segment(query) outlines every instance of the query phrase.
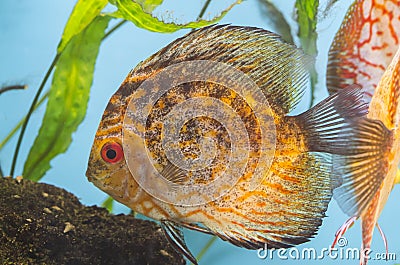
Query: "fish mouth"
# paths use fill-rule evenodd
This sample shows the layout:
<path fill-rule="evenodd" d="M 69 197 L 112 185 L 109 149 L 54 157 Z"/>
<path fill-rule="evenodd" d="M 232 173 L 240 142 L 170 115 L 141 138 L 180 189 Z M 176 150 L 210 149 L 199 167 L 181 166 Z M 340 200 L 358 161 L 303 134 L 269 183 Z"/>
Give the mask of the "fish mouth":
<path fill-rule="evenodd" d="M 85 175 L 88 179 L 91 183 L 92 182 L 94 178 L 93 177 L 92 171 L 89 166 L 86 171 Z"/>
<path fill-rule="evenodd" d="M 86 174 L 86 176 L 89 181 L 90 182 L 94 183 L 100 179 L 96 177 L 96 170 L 94 170 L 94 171 L 89 168 L 86 171 L 85 176 Z"/>
<path fill-rule="evenodd" d="M 93 183 L 96 187 L 103 187 L 104 185 L 104 180 L 110 177 L 109 176 L 109 175 L 98 174 L 99 171 L 101 172 L 101 170 L 95 170 L 91 170 L 89 166 L 85 174 L 89 182 Z"/>

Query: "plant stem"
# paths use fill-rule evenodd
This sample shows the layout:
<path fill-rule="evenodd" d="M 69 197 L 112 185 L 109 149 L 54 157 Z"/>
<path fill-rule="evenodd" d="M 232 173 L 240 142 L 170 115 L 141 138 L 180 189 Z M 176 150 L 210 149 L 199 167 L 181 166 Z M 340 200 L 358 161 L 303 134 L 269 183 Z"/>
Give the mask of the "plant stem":
<path fill-rule="evenodd" d="M 102 40 L 102 41 L 108 37 L 110 35 L 116 30 L 128 21 L 126 20 L 122 20 L 113 27 L 106 33 L 105 34 Z"/>
<path fill-rule="evenodd" d="M 48 70 L 47 71 L 45 76 L 41 83 L 39 88 L 30 107 L 26 117 L 23 122 L 21 130 L 17 143 L 12 162 L 12 164 L 10 172 L 10 174 L 11 178 L 14 174 L 16 163 L 18 156 L 20 148 L 25 132 L 27 125 L 32 114 L 39 99 L 39 97 L 46 83 L 60 56 L 60 54 L 57 54 L 54 58 Z"/>
<path fill-rule="evenodd" d="M 0 151 L 4 146 L 12 137 L 20 128 L 25 120 L 27 116 L 26 114 L 13 129 L 8 134 L 0 143 Z M 44 101 L 47 97 L 49 93 L 49 91 L 47 91 L 39 100 L 37 104 L 35 106 L 34 110 L 36 110 Z"/>
<path fill-rule="evenodd" d="M 313 107 L 315 99 L 315 90 L 318 77 L 317 74 L 315 67 L 315 61 L 314 64 L 310 70 L 310 77 L 311 89 L 310 94 L 311 92 L 311 100 L 309 105 L 309 109 Z"/>
<path fill-rule="evenodd" d="M 21 89 L 19 90 L 26 89 L 27 87 L 27 85 L 13 85 L 11 86 L 7 86 L 0 89 L 0 94 L 1 94 L 8 91 L 13 90 Z"/>
<path fill-rule="evenodd" d="M 205 255 L 209 248 L 213 245 L 217 238 L 216 236 L 212 236 L 208 241 L 206 244 L 197 256 L 197 258 L 196 256 L 197 261 L 200 261 L 203 256 Z"/>
<path fill-rule="evenodd" d="M 211 0 L 206 0 L 206 1 L 199 14 L 198 19 L 202 18 L 206 11 L 208 7 L 211 2 Z"/>

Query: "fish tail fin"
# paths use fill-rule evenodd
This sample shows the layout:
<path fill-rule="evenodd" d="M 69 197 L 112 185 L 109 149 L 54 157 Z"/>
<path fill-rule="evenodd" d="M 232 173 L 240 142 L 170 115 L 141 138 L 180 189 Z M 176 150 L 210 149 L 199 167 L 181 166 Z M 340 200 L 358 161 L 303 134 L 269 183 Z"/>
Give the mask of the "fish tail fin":
<path fill-rule="evenodd" d="M 388 169 L 387 158 L 392 139 L 392 132 L 387 129 L 381 121 L 365 118 L 368 109 L 362 90 L 358 85 L 335 93 L 318 104 L 313 108 L 298 116 L 298 123 L 306 137 L 306 145 L 308 151 L 328 153 L 332 155 L 332 182 L 335 197 L 343 211 L 350 216 L 360 216 L 379 188 Z"/>

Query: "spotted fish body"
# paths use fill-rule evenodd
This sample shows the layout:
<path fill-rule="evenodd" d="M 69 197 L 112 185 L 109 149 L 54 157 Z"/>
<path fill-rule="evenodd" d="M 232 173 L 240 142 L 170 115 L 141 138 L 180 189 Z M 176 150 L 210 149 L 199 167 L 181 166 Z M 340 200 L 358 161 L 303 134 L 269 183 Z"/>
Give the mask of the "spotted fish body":
<path fill-rule="evenodd" d="M 140 64 L 131 71 L 116 93 L 112 96 L 103 115 L 92 149 L 86 175 L 95 185 L 135 211 L 167 224 L 166 228 L 178 242 L 179 247 L 185 249 L 185 244 L 173 227 L 180 225 L 216 235 L 236 245 L 252 249 L 264 247 L 290 247 L 307 241 L 315 235 L 321 223 L 332 195 L 332 189 L 338 184 L 331 174 L 332 163 L 329 154 L 333 154 L 344 159 L 336 162 L 346 169 L 347 158 L 359 153 L 351 143 L 363 139 L 367 147 L 380 148 L 383 144 L 378 136 L 387 133 L 380 123 L 362 117 L 366 112 L 363 96 L 357 88 L 333 95 L 310 110 L 298 116 L 287 116 L 288 112 L 297 104 L 307 83 L 307 57 L 299 50 L 281 40 L 277 35 L 258 28 L 218 25 L 196 30 L 173 42 Z M 185 122 L 179 129 L 179 140 L 175 143 L 182 152 L 185 159 L 197 159 L 201 154 L 198 140 L 202 137 L 213 138 L 217 150 L 209 166 L 195 172 L 182 170 L 170 162 L 163 149 L 163 120 L 173 111 L 173 107 L 194 98 L 199 99 L 209 98 L 219 101 L 237 113 L 244 126 L 249 142 L 246 148 L 249 154 L 242 174 L 236 183 L 220 196 L 198 204 L 184 205 L 179 202 L 188 198 L 178 196 L 174 202 L 168 202 L 151 195 L 135 179 L 132 172 L 139 172 L 144 182 L 151 173 L 149 167 L 144 167 L 147 157 L 140 152 L 140 135 L 158 172 L 179 189 L 185 184 L 200 185 L 214 181 L 220 176 L 219 171 L 224 170 L 232 148 L 236 143 L 230 139 L 234 132 L 228 132 L 221 122 L 205 116 L 198 116 Z M 206 61 L 222 63 L 238 70 L 255 83 L 268 101 L 272 124 L 262 131 L 260 122 L 250 102 L 254 100 L 252 95 L 242 96 L 229 87 L 212 81 L 212 76 L 218 74 L 227 85 L 235 79 L 224 75 L 227 71 L 218 68 L 198 70 L 211 73 L 210 80 L 183 82 L 164 93 L 160 93 L 161 82 L 155 82 L 153 87 L 143 90 L 139 89 L 145 82 L 172 65 L 180 66 L 174 75 L 166 75 L 165 80 L 181 80 L 187 71 L 185 62 Z M 263 135 L 274 143 L 271 161 L 257 186 L 248 188 L 258 166 L 263 166 L 265 153 L 261 152 Z M 132 104 L 139 97 L 149 98 L 160 92 L 159 98 L 152 106 Z M 142 126 L 132 127 L 136 114 L 145 110 L 150 112 Z M 116 160 L 118 150 L 112 150 L 113 145 L 123 149 L 124 159 Z M 193 193 L 188 196 L 203 199 L 206 195 Z M 136 160 L 137 169 L 129 163 L 133 156 Z M 374 133 L 366 135 L 361 132 L 366 129 Z M 204 108 L 193 103 L 192 109 Z M 111 161 L 105 162 L 104 155 Z M 190 254 L 185 254 L 194 262 Z"/>
<path fill-rule="evenodd" d="M 358 174 L 348 183 L 339 188 L 337 196 L 339 204 L 346 213 L 357 218 L 362 217 L 363 248 L 370 248 L 374 229 L 394 184 L 398 165 L 400 161 L 399 144 L 399 107 L 400 85 L 399 81 L 400 69 L 400 1 L 396 0 L 377 1 L 367 0 L 358 0 L 351 6 L 341 27 L 336 35 L 330 50 L 327 77 L 328 90 L 332 93 L 344 88 L 349 83 L 356 83 L 362 85 L 371 95 L 368 117 L 382 121 L 386 128 L 392 131 L 392 139 L 384 156 L 380 158 L 383 162 L 378 175 L 371 173 L 374 169 Z M 368 164 L 368 157 L 363 161 Z M 367 260 L 360 260 L 366 264 Z M 353 184 L 358 182 L 358 186 Z"/>

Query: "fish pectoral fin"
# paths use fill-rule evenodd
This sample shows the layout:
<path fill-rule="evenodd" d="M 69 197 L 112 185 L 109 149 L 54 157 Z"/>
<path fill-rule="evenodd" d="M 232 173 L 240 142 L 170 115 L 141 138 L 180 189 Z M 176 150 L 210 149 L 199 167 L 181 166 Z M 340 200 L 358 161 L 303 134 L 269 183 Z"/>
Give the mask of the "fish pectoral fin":
<path fill-rule="evenodd" d="M 188 179 L 187 174 L 188 172 L 178 165 L 173 164 L 172 162 L 168 161 L 167 164 L 160 173 L 163 177 L 170 181 L 174 184 L 182 185 L 186 183 L 187 183 Z"/>
<path fill-rule="evenodd" d="M 387 172 L 388 152 L 393 140 L 393 133 L 387 129 L 381 121 L 369 119 L 365 117 L 368 107 L 364 98 L 364 93 L 360 87 L 354 86 L 332 95 L 318 104 L 313 108 L 294 118 L 298 119 L 298 123 L 306 137 L 307 150 L 332 154 L 332 177 L 335 184 L 334 197 L 343 211 L 350 216 L 359 216 L 369 203 L 380 186 Z"/>
<path fill-rule="evenodd" d="M 172 221 L 166 220 L 162 220 L 161 223 L 161 227 L 168 241 L 174 246 L 176 250 L 183 254 L 187 259 L 195 265 L 197 265 L 198 264 L 196 259 L 192 254 L 188 248 L 185 242 L 183 234 L 181 228 L 181 226 Z"/>

